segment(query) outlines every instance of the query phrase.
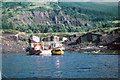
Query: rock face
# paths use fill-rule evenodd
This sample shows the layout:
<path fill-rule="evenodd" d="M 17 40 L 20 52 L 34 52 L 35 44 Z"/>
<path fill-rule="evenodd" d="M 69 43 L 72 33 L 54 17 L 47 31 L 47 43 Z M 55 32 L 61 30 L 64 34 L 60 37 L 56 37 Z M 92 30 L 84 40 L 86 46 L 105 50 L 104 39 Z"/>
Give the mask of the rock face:
<path fill-rule="evenodd" d="M 54 24 L 61 24 L 59 23 L 64 24 L 70 24 L 74 26 L 90 26 L 90 24 L 82 22 L 80 19 L 75 19 L 73 18 L 69 15 L 64 14 L 62 11 L 61 11 L 57 13 L 54 11 L 49 10 L 51 11 L 46 11 L 42 12 L 38 11 L 34 11 L 23 13 L 12 18 L 13 22 L 17 25 L 30 24 L 34 23 L 37 24 L 43 24 L 47 25 Z"/>

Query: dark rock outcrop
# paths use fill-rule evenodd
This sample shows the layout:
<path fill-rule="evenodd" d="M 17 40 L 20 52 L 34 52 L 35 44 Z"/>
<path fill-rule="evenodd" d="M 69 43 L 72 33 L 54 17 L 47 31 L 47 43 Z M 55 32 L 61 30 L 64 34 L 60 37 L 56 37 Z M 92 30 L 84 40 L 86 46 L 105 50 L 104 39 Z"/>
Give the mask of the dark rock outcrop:
<path fill-rule="evenodd" d="M 72 16 L 68 15 L 65 14 L 61 11 L 57 13 L 54 11 L 53 11 L 49 10 L 51 11 L 46 11 L 42 12 L 38 11 L 34 11 L 23 13 L 12 18 L 13 22 L 17 25 L 22 25 L 35 23 L 36 24 L 43 24 L 47 25 L 54 24 L 70 24 L 74 26 L 90 26 L 90 24 L 89 23 L 85 23 L 82 21 L 80 20 L 82 19 L 75 18 L 77 19 L 70 17 Z"/>

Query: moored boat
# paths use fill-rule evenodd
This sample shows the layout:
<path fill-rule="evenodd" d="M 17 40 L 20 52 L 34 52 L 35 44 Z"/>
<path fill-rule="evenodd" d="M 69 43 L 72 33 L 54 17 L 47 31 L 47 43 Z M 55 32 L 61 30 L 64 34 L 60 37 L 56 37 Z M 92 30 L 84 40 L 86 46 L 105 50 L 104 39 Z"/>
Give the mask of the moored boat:
<path fill-rule="evenodd" d="M 53 55 L 63 55 L 64 53 L 64 51 L 65 49 L 61 43 L 56 42 L 56 43 L 51 44 L 52 52 L 51 50 L 52 54 Z"/>
<path fill-rule="evenodd" d="M 52 55 L 64 55 L 64 52 L 63 47 L 59 47 L 57 48 L 53 48 L 51 52 L 52 52 Z"/>
<path fill-rule="evenodd" d="M 40 43 L 40 40 L 38 40 L 39 38 L 34 36 L 34 38 L 33 37 L 29 39 L 29 47 L 26 49 L 26 52 L 29 52 L 30 55 L 63 55 L 64 54 L 64 50 L 65 48 L 62 45 L 61 43 L 55 42 L 55 43 L 53 43 L 49 47 L 48 49 L 45 49 L 44 43 Z M 36 38 L 35 40 L 34 38 Z M 32 40 L 34 40 L 34 42 Z M 37 40 L 36 39 L 37 39 Z M 36 42 L 35 42 L 36 41 Z"/>

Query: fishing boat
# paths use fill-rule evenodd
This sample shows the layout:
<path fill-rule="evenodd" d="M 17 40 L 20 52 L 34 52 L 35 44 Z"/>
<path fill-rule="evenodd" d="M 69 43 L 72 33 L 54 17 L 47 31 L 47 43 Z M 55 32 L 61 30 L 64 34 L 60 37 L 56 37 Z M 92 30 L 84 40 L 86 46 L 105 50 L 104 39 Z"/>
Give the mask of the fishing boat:
<path fill-rule="evenodd" d="M 27 53 L 28 51 L 30 55 L 52 55 L 51 50 L 53 49 L 44 49 L 44 48 L 42 43 L 31 43 L 31 47 L 30 45 L 26 50 Z"/>
<path fill-rule="evenodd" d="M 54 43 L 50 46 L 52 46 L 52 52 L 51 50 L 52 54 L 53 55 L 63 55 L 64 53 L 65 48 L 63 46 L 61 43 L 55 42 L 57 43 Z"/>
<path fill-rule="evenodd" d="M 53 48 L 52 51 L 52 55 L 64 55 L 64 49 L 63 51 L 62 47 L 57 47 L 59 48 Z"/>
<path fill-rule="evenodd" d="M 64 49 L 65 49 L 62 45 L 62 44 L 57 42 L 53 43 L 49 46 L 50 47 L 46 49 L 44 45 L 44 43 L 40 43 L 40 41 L 38 37 L 34 36 L 33 37 L 29 39 L 29 46 L 26 50 L 27 53 L 28 51 L 30 55 L 63 55 L 64 53 Z M 37 40 L 36 41 L 36 39 L 37 39 Z"/>

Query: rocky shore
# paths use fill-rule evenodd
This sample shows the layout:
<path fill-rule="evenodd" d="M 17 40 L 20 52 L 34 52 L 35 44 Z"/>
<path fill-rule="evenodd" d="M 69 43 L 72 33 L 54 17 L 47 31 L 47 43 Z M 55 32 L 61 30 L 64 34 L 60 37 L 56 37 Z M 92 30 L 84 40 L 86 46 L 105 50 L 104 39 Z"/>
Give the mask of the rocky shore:
<path fill-rule="evenodd" d="M 66 44 L 65 51 L 68 51 L 69 53 L 69 51 L 83 53 L 98 53 L 111 54 L 119 54 L 120 52 L 120 50 L 113 50 L 107 49 L 107 46 L 98 46 L 91 44 L 93 45 L 89 45 L 83 44 L 85 45 L 75 45 L 67 46 Z"/>
<path fill-rule="evenodd" d="M 25 49 L 26 49 L 28 45 L 26 41 L 20 39 L 16 40 L 14 36 L 14 39 L 13 37 L 9 37 L 5 35 L 4 35 L 0 37 L 2 38 L 1 39 L 0 43 L 2 47 L 2 53 L 25 53 Z"/>
<path fill-rule="evenodd" d="M 79 52 L 84 52 L 87 51 L 85 52 L 92 51 L 96 51 L 100 50 L 100 48 L 96 46 L 90 45 L 73 45 L 69 46 L 66 46 L 66 51 L 71 51 L 69 50 Z"/>

